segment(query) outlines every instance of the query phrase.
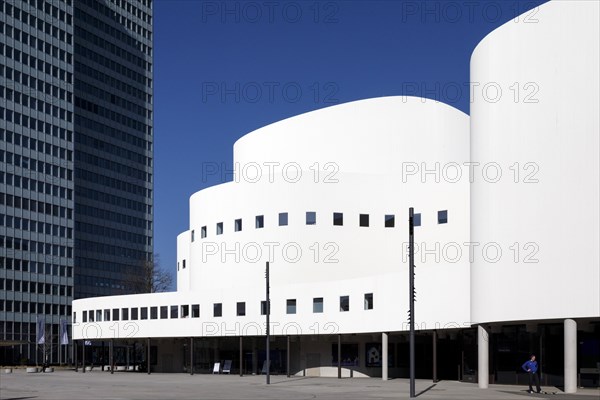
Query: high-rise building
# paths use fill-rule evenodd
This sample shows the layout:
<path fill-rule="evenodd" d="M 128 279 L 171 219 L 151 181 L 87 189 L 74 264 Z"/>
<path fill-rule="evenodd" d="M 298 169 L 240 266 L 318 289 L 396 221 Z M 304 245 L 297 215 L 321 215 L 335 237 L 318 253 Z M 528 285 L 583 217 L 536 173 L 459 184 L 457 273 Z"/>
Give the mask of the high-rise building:
<path fill-rule="evenodd" d="M 0 0 L 0 341 L 20 346 L 0 347 L 0 362 L 67 361 L 70 353 L 59 341 L 61 319 L 69 320 L 73 298 L 131 293 L 140 290 L 130 283 L 141 274 L 144 263 L 152 259 L 152 0 Z M 46 349 L 37 346 L 37 320 L 45 321 Z"/>

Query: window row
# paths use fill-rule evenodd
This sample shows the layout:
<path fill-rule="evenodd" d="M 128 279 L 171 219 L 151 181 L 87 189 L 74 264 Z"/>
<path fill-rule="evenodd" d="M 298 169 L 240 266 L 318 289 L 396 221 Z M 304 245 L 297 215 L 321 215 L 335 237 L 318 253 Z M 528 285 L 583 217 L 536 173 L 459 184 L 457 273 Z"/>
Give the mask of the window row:
<path fill-rule="evenodd" d="M 98 36 L 87 30 L 82 28 L 77 24 L 74 29 L 74 34 L 78 39 L 82 39 L 111 53 L 121 60 L 125 60 L 130 63 L 151 73 L 151 63 L 140 57 L 105 39 Z"/>
<path fill-rule="evenodd" d="M 13 300 L 0 300 L 0 312 L 4 311 L 8 312 L 36 314 L 55 315 L 64 315 L 69 316 L 71 313 L 71 306 L 69 305 L 48 304 Z"/>
<path fill-rule="evenodd" d="M 65 277 L 73 277 L 73 267 L 69 266 L 25 260 L 21 258 L 17 259 L 0 257 L 0 269 L 4 269 L 18 271 Z"/>
<path fill-rule="evenodd" d="M 192 318 L 200 318 L 200 304 L 194 304 L 192 305 L 179 305 L 142 307 L 136 308 L 114 308 L 110 309 L 82 311 L 82 322 L 123 321 L 132 320 Z M 350 297 L 346 295 L 339 297 L 339 312 L 350 312 Z M 314 313 L 324 313 L 324 297 L 313 298 L 312 309 Z M 286 314 L 297 314 L 297 299 L 286 299 Z M 364 293 L 364 310 L 371 310 L 374 308 L 373 293 Z M 246 316 L 246 302 L 237 302 L 235 311 L 237 316 Z M 214 303 L 212 317 L 223 317 L 223 303 Z M 261 315 L 266 315 L 267 311 L 267 306 L 266 301 L 261 301 L 260 306 Z M 73 321 L 76 322 L 76 312 L 73 316 Z"/>
<path fill-rule="evenodd" d="M 125 126 L 142 133 L 147 133 L 147 127 L 146 123 L 130 118 L 120 113 L 116 112 L 87 100 L 83 99 L 79 97 L 75 97 L 75 107 L 85 110 L 98 116 L 118 123 L 121 125 Z"/>
<path fill-rule="evenodd" d="M 0 140 L 9 143 L 13 143 L 18 146 L 49 155 L 69 161 L 72 161 L 72 151 L 64 148 L 38 139 L 30 138 L 27 136 L 8 130 L 0 129 Z M 71 141 L 72 136 L 70 131 L 66 131 L 65 129 L 61 129 L 57 126 L 53 126 L 53 130 L 58 138 L 60 130 L 60 138 L 69 141 Z M 0 94 L 1 92 L 1 86 L 0 88 Z"/>
<path fill-rule="evenodd" d="M 74 48 L 75 53 L 85 59 L 91 61 L 96 65 L 97 64 L 109 69 L 126 78 L 136 82 L 141 85 L 148 87 L 152 87 L 152 79 L 132 69 L 127 67 L 122 64 L 100 54 L 76 42 Z"/>
<path fill-rule="evenodd" d="M 74 70 L 76 74 L 80 73 L 93 78 L 100 83 L 112 88 L 136 97 L 144 101 L 151 103 L 152 101 L 152 95 L 143 90 L 141 90 L 119 79 L 103 73 L 76 60 L 75 59 Z"/>
<path fill-rule="evenodd" d="M 72 189 L 67 189 L 61 186 L 48 183 L 29 178 L 23 177 L 9 173 L 0 172 L 0 184 L 4 184 L 15 187 L 38 192 L 39 193 L 57 197 L 68 200 L 72 200 L 73 196 L 73 192 Z"/>
<path fill-rule="evenodd" d="M 0 247 L 23 251 L 29 251 L 33 253 L 44 254 L 59 257 L 73 258 L 73 248 L 69 246 L 33 241 L 19 238 L 0 236 Z"/>
<path fill-rule="evenodd" d="M 95 207 L 88 206 L 83 204 L 78 204 L 78 215 L 84 215 L 108 221 L 114 222 L 126 225 L 130 227 L 134 227 L 148 230 L 152 230 L 152 222 L 146 219 L 135 217 L 131 215 L 119 213 Z"/>
<path fill-rule="evenodd" d="M 41 18 L 37 18 L 32 14 L 13 6 L 9 1 L 0 1 L 0 12 L 3 8 L 7 16 L 11 16 L 15 19 L 27 24 L 33 28 L 52 36 L 57 39 L 68 44 L 72 44 L 72 35 L 64 30 L 57 27 Z M 70 14 L 63 11 L 64 14 L 59 13 L 63 10 L 59 10 L 57 15 L 65 18 L 65 22 L 70 26 L 73 18 Z M 47 7 L 51 4 L 44 2 L 41 3 L 46 5 L 47 11 L 44 10 L 44 7 L 39 7 L 40 2 L 38 0 L 38 9 L 41 11 L 47 13 L 43 16 L 49 15 L 52 10 Z"/>
<path fill-rule="evenodd" d="M 132 47 L 139 51 L 143 51 L 143 43 L 137 40 L 133 37 L 110 25 L 105 23 L 101 20 L 77 7 L 74 11 L 75 18 L 88 24 L 110 36 L 111 38 L 115 38 L 123 43 Z M 141 35 L 145 38 L 151 40 L 151 32 L 143 28 L 144 33 Z M 144 52 L 145 54 L 149 55 L 148 53 Z"/>
<path fill-rule="evenodd" d="M 75 132 L 75 142 L 83 144 L 92 148 L 96 151 L 101 151 L 143 165 L 150 167 L 152 166 L 152 158 L 144 155 L 146 150 L 146 149 L 143 145 L 145 141 L 141 140 L 142 150 L 136 151 L 132 151 L 118 145 L 113 144 L 103 140 L 100 140 L 94 137 L 86 135 L 80 132 Z"/>
<path fill-rule="evenodd" d="M 0 278 L 0 290 L 12 291 L 24 293 L 43 294 L 61 296 L 72 296 L 73 288 L 72 286 L 54 284 L 38 282 L 34 282 Z"/>
<path fill-rule="evenodd" d="M 24 93 L 26 87 L 52 97 L 71 103 L 72 99 L 70 92 L 63 88 L 52 84 L 46 80 L 37 78 L 15 69 L 1 65 L 0 66 L 0 76 L 4 77 L 15 82 L 12 85 L 12 89 L 19 89 L 14 92 L 17 93 Z M 55 67 L 48 63 L 45 62 L 43 72 L 49 75 L 52 75 Z M 29 97 L 32 100 L 27 100 L 28 103 L 23 105 L 34 108 L 34 98 L 31 96 L 32 92 L 29 92 Z M 72 83 L 72 74 L 68 73 L 66 80 L 60 80 L 63 82 L 68 83 Z M 38 111 L 43 112 L 42 108 L 38 107 Z M 23 99 L 29 99 L 24 96 Z M 26 102 L 22 99 L 22 103 Z"/>
<path fill-rule="evenodd" d="M 141 202 L 118 196 L 112 195 L 104 191 L 99 191 L 83 187 L 79 185 L 76 185 L 75 193 L 79 198 L 83 197 L 104 203 L 109 204 L 143 213 L 152 214 L 152 206 Z"/>
<path fill-rule="evenodd" d="M 16 41 L 28 45 L 33 49 L 37 49 L 40 53 L 44 53 L 69 65 L 72 63 L 72 54 L 40 39 L 36 39 L 33 35 L 23 32 L 18 29 L 0 22 L 0 35 L 6 31 L 7 37 L 14 37 Z M 6 49 L 3 45 L 0 46 L 1 54 L 16 61 L 37 69 L 43 72 L 43 66 L 39 67 L 44 61 L 16 48 L 6 45 Z M 53 76 L 57 77 L 62 76 L 66 76 L 67 71 L 59 67 L 60 72 Z"/>
<path fill-rule="evenodd" d="M 307 211 L 305 215 L 305 225 L 317 225 L 317 213 L 313 211 Z M 385 214 L 383 220 L 383 226 L 386 228 L 395 228 L 395 214 Z M 337 226 L 344 226 L 344 214 L 340 212 L 334 212 L 332 216 L 332 225 Z M 359 214 L 358 219 L 358 226 L 363 227 L 370 227 L 370 214 Z M 288 226 L 288 212 L 278 213 L 278 226 Z M 264 228 L 265 224 L 264 215 L 257 215 L 254 220 L 254 228 L 259 229 Z M 438 224 L 444 224 L 448 222 L 448 210 L 438 211 Z M 243 228 L 243 219 L 234 219 L 233 232 L 240 232 Z M 216 224 L 216 235 L 220 235 L 224 233 L 224 225 L 222 221 Z M 421 226 L 421 214 L 414 214 L 413 221 L 415 226 Z M 206 238 L 208 234 L 207 226 L 202 226 L 200 230 L 200 238 Z M 195 230 L 191 230 L 191 241 L 195 241 Z"/>
<path fill-rule="evenodd" d="M 116 16 L 119 20 L 119 23 L 127 27 L 128 30 L 133 31 L 151 41 L 151 32 L 125 16 L 117 14 L 110 8 L 103 4 L 93 0 L 79 0 L 81 4 L 85 4 L 100 14 L 103 14 L 111 20 L 113 20 Z M 152 16 L 149 14 L 122 0 L 116 0 L 116 5 L 122 10 L 126 10 L 136 16 L 140 20 L 152 26 Z M 144 4 L 147 1 L 150 5 L 150 0 L 143 0 Z"/>
<path fill-rule="evenodd" d="M 57 217 L 71 219 L 73 210 L 69 208 L 52 204 L 12 195 L 10 194 L 0 193 L 0 205 L 4 205 L 20 209 L 27 210 Z"/>
<path fill-rule="evenodd" d="M 105 102 L 110 103 L 120 108 L 136 114 L 143 118 L 152 119 L 152 111 L 149 109 L 127 100 L 122 97 L 115 95 L 114 92 L 105 91 L 96 86 L 87 83 L 77 78 L 75 80 L 75 90 L 79 92 L 85 92 Z"/>
<path fill-rule="evenodd" d="M 53 176 L 57 178 L 66 179 L 70 181 L 72 180 L 72 170 L 65 167 L 61 167 L 50 163 L 44 162 L 10 152 L 2 150 L 0 150 L 0 162 L 4 162 L 11 165 L 43 174 Z"/>
<path fill-rule="evenodd" d="M 43 0 L 22 0 L 21 4 L 29 4 L 32 8 L 36 8 L 47 15 L 59 20 L 69 25 L 71 24 L 71 15 L 58 7 L 50 3 Z M 21 9 L 15 7 L 14 9 L 10 9 L 10 12 L 14 15 L 16 19 L 22 18 L 23 22 L 25 22 L 25 17 L 21 17 L 20 13 L 27 14 Z M 63 0 L 61 1 L 69 6 L 71 5 L 71 0 Z M 8 1 L 6 10 L 9 10 L 8 5 L 11 5 L 10 1 Z M 0 3 L 5 3 L 2 0 Z M 0 5 L 0 11 L 2 8 Z"/>
<path fill-rule="evenodd" d="M 104 186 L 145 197 L 151 197 L 151 190 L 139 185 L 103 175 L 80 168 L 75 168 L 75 176 L 76 178 L 95 183 Z"/>
<path fill-rule="evenodd" d="M 84 163 L 98 167 L 103 170 L 107 170 L 115 172 L 119 174 L 126 175 L 134 179 L 151 182 L 152 174 L 148 173 L 145 171 L 103 158 L 83 151 L 77 151 L 75 154 L 75 160 L 84 162 Z"/>
<path fill-rule="evenodd" d="M 116 229 L 96 224 L 90 224 L 76 221 L 75 226 L 76 231 L 78 232 L 101 236 L 105 238 L 115 239 L 123 241 L 127 243 L 131 243 L 145 245 L 151 245 L 152 238 L 146 235 L 142 235 L 123 230 Z"/>
<path fill-rule="evenodd" d="M 142 260 L 146 258 L 146 252 L 120 246 L 116 246 L 98 242 L 94 241 L 80 240 L 76 239 L 74 248 L 75 247 L 79 250 L 85 250 L 98 253 L 104 256 L 109 255 L 132 259 L 133 260 Z"/>
<path fill-rule="evenodd" d="M 60 237 L 70 239 L 72 239 L 73 233 L 73 229 L 67 227 L 49 223 L 45 223 L 42 221 L 30 220 L 26 218 L 16 217 L 9 215 L 5 215 L 4 213 L 0 215 L 0 226 L 4 226 L 10 228 L 37 233 L 51 235 L 54 237 Z"/>

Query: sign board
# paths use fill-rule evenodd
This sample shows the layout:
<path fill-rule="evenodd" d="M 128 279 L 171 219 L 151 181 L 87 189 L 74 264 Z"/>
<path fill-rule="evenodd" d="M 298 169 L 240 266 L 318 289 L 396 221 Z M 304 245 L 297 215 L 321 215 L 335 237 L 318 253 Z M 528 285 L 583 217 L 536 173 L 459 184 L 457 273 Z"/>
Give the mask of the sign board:
<path fill-rule="evenodd" d="M 217 373 L 218 375 L 220 372 L 220 362 L 216 362 L 215 364 L 214 362 L 213 370 L 213 374 Z"/>
<path fill-rule="evenodd" d="M 224 363 L 222 373 L 226 373 L 230 374 L 232 362 L 232 360 L 225 360 Z"/>

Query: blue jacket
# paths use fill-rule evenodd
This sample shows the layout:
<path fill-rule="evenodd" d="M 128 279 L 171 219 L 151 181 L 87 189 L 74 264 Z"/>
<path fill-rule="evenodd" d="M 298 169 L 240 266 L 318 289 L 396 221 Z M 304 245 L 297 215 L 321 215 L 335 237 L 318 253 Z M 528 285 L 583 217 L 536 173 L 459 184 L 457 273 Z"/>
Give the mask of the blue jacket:
<path fill-rule="evenodd" d="M 537 361 L 533 361 L 529 360 L 522 365 L 522 368 L 524 371 L 531 370 L 531 373 L 536 373 L 538 368 L 538 364 Z"/>

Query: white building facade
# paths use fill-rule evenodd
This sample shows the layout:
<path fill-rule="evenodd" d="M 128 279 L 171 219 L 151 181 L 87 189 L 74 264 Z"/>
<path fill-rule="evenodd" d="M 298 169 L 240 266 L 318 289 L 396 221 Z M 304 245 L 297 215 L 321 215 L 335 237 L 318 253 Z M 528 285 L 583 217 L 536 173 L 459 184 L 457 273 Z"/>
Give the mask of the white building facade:
<path fill-rule="evenodd" d="M 477 46 L 471 61 L 472 100 L 471 117 L 445 104 L 416 97 L 388 97 L 357 101 L 311 112 L 266 126 L 239 139 L 234 146 L 233 181 L 196 192 L 190 199 L 190 228 L 177 237 L 177 292 L 81 299 L 73 302 L 73 339 L 90 341 L 97 350 L 87 350 L 88 363 L 106 364 L 106 352 L 97 344 L 108 340 L 119 348 L 118 362 L 145 365 L 153 371 L 211 372 L 215 362 L 229 361 L 239 373 L 260 373 L 265 357 L 265 263 L 270 263 L 271 368 L 282 373 L 319 376 L 406 376 L 408 372 L 408 208 L 414 207 L 416 215 L 416 272 L 417 376 L 480 382 L 514 383 L 526 380 L 517 370 L 532 352 L 540 358 L 544 384 L 563 385 L 569 393 L 578 385 L 598 385 L 600 316 L 599 199 L 599 59 L 598 2 L 550 2 L 540 7 L 535 25 L 511 21 L 490 34 Z M 198 170 L 209 168 L 198 161 Z"/>

